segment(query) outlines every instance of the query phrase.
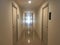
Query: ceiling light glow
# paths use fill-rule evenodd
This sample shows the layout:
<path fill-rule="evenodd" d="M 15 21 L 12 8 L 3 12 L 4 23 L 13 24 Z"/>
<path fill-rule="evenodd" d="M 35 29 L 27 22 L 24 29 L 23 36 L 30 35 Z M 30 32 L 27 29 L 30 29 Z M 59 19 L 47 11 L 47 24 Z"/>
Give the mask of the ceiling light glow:
<path fill-rule="evenodd" d="M 31 1 L 28 1 L 29 4 L 31 4 Z"/>

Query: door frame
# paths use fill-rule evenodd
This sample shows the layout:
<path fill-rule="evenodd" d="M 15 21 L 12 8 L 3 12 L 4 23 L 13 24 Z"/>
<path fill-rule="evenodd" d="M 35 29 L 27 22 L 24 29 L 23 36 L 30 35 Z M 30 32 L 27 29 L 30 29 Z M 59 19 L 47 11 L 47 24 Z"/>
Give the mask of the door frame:
<path fill-rule="evenodd" d="M 13 19 L 13 6 L 16 10 L 16 43 L 18 39 L 18 26 L 17 15 L 17 8 L 14 4 L 13 2 L 12 4 L 12 24 L 13 36 L 14 34 L 14 30 Z M 13 45 L 14 45 L 14 39 L 13 40 Z M 12 37 L 14 38 L 14 36 Z"/>
<path fill-rule="evenodd" d="M 48 2 L 42 9 L 42 29 L 41 33 L 42 31 L 41 36 L 42 40 L 41 40 L 43 44 L 43 12 L 44 8 L 48 7 L 48 12 L 49 10 L 48 4 L 49 6 Z M 48 14 L 47 16 L 47 26 L 48 24 Z M 47 29 L 48 31 L 48 26 Z"/>

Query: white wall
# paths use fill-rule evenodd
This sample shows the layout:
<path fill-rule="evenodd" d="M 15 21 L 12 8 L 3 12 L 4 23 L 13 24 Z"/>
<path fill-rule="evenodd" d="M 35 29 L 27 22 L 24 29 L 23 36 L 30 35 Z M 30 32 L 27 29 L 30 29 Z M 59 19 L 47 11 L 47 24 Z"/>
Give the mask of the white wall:
<path fill-rule="evenodd" d="M 13 36 L 12 23 L 12 0 L 0 0 L 0 45 L 13 45 Z M 19 32 L 18 34 L 20 35 L 20 24 L 19 26 L 20 22 L 20 16 L 19 17 L 18 24 L 19 28 L 18 26 Z M 19 9 L 20 8 L 16 7 L 18 8 L 17 13 L 19 16 L 20 14 Z M 15 3 L 15 5 L 16 5 L 16 4 Z M 18 37 L 19 37 L 19 36 L 18 35 Z"/>
<path fill-rule="evenodd" d="M 0 0 L 0 45 L 12 45 L 13 44 L 12 41 L 12 9 L 11 0 L 7 1 L 9 0 Z"/>
<path fill-rule="evenodd" d="M 60 0 L 49 0 L 49 12 L 52 12 L 52 17 L 50 21 L 49 22 L 48 35 L 48 45 L 60 45 Z"/>

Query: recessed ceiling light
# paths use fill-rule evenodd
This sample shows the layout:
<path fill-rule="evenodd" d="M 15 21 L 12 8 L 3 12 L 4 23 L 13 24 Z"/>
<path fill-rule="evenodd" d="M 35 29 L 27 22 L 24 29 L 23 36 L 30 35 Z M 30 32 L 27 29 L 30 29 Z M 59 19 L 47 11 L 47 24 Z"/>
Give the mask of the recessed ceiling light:
<path fill-rule="evenodd" d="M 28 3 L 31 4 L 31 0 L 29 0 Z"/>

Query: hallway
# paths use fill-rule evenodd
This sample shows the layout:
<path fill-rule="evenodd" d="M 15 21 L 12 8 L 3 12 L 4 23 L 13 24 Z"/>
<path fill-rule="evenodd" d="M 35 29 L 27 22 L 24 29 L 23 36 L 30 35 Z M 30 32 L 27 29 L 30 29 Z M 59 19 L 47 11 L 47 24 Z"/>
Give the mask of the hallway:
<path fill-rule="evenodd" d="M 40 45 L 41 43 L 40 44 L 40 39 L 38 35 L 35 30 L 24 30 L 24 32 L 23 30 L 20 38 L 18 42 L 17 41 L 17 45 Z"/>
<path fill-rule="evenodd" d="M 60 45 L 60 0 L 0 0 L 0 45 Z"/>

